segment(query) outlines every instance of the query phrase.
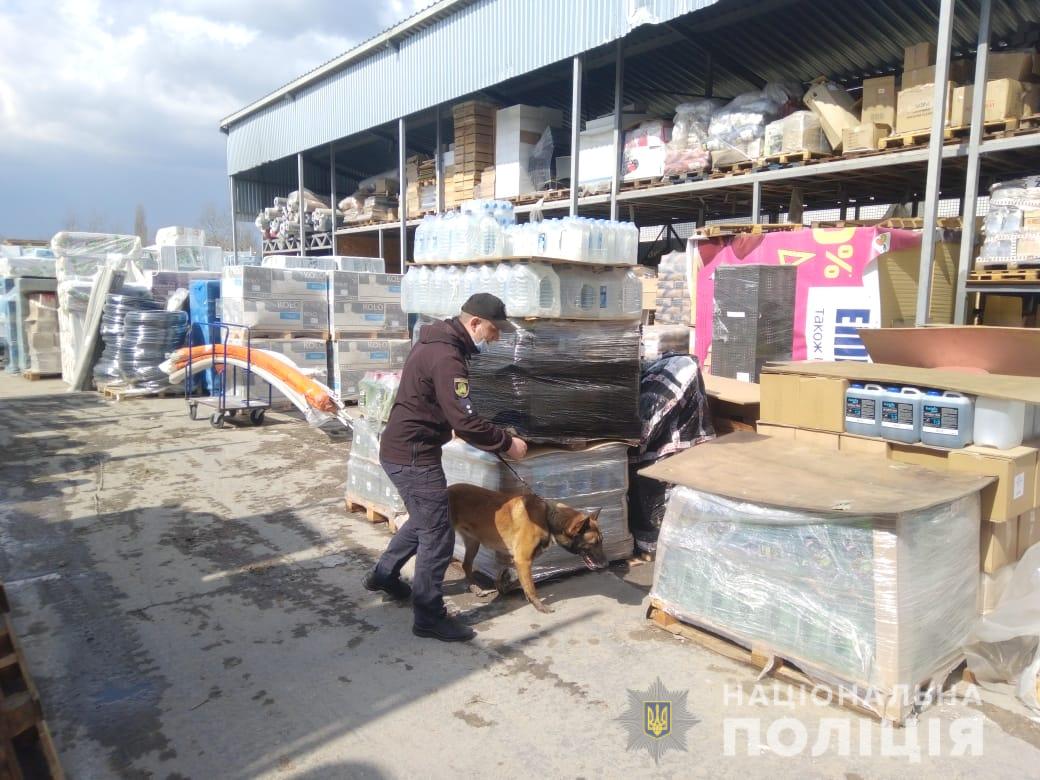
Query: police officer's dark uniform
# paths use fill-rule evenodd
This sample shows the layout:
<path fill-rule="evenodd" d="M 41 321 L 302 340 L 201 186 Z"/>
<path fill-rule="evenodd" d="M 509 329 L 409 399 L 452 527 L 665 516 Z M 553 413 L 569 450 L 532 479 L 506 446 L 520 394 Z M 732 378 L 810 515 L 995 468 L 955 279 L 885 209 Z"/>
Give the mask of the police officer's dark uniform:
<path fill-rule="evenodd" d="M 422 326 L 419 341 L 412 349 L 403 368 L 399 389 L 381 440 L 380 463 L 402 497 L 410 519 L 396 532 L 374 570 L 364 580 L 369 590 L 381 590 L 400 600 L 408 597 L 409 587 L 398 578 L 402 567 L 413 555 L 417 555 L 412 587 L 415 634 L 451 641 L 473 638 L 472 630 L 447 617 L 443 599 L 443 579 L 453 554 L 454 534 L 450 524 L 446 479 L 441 464 L 441 447 L 451 439 L 452 429 L 467 443 L 486 451 L 507 452 L 513 441 L 508 433 L 476 414 L 469 397 L 468 359 L 479 351 L 459 317 Z M 507 320 L 503 301 L 487 293 L 472 296 L 462 307 L 463 312 L 490 321 L 504 333 L 516 330 Z"/>

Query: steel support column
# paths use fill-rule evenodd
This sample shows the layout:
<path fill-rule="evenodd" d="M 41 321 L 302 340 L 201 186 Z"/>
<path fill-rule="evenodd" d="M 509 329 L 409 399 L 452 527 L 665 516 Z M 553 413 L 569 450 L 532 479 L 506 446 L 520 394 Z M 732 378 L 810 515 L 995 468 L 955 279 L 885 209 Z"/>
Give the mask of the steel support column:
<path fill-rule="evenodd" d="M 992 0 L 980 0 L 978 40 L 970 130 L 968 142 L 965 192 L 963 202 L 961 244 L 954 303 L 955 307 L 954 324 L 965 324 L 967 297 L 966 289 L 968 276 L 974 261 L 975 228 L 978 194 L 980 150 L 984 114 L 991 15 Z"/>
<path fill-rule="evenodd" d="M 582 60 L 581 55 L 573 56 L 572 85 L 571 123 L 571 168 L 570 191 L 570 216 L 577 216 L 579 189 L 579 162 L 581 117 L 582 105 Z"/>
<path fill-rule="evenodd" d="M 298 197 L 299 243 L 301 256 L 306 255 L 306 229 L 305 231 L 306 219 L 304 189 L 304 163 L 302 153 L 297 153 L 297 160 L 298 188 Z"/>
<path fill-rule="evenodd" d="M 941 0 L 938 31 L 932 125 L 928 151 L 928 165 L 926 177 L 926 191 L 924 207 L 924 218 L 915 323 L 918 327 L 927 324 L 930 309 L 935 238 L 938 215 L 938 203 L 940 190 L 943 140 L 948 104 L 948 84 L 952 30 L 955 0 Z M 976 99 L 977 104 L 982 104 L 982 99 Z"/>
<path fill-rule="evenodd" d="M 407 226 L 406 167 L 406 127 L 405 120 L 402 116 L 398 121 L 398 142 L 399 194 L 399 235 L 400 269 L 403 274 L 407 258 Z"/>
<path fill-rule="evenodd" d="M 331 221 L 330 233 L 331 255 L 337 255 L 335 234 L 337 219 L 337 203 L 336 180 L 335 153 L 334 144 L 330 144 L 330 193 Z"/>
<path fill-rule="evenodd" d="M 436 184 L 435 209 L 438 214 L 443 212 L 444 208 L 444 180 L 442 125 L 441 107 L 439 103 L 435 110 L 435 174 Z"/>
<path fill-rule="evenodd" d="M 752 185 L 752 200 L 751 219 L 752 223 L 756 223 L 760 222 L 761 204 L 761 182 L 756 180 Z"/>
<path fill-rule="evenodd" d="M 618 204 L 617 197 L 620 190 L 623 155 L 624 132 L 623 123 L 623 90 L 624 68 L 624 46 L 623 39 L 617 39 L 615 46 L 614 112 L 614 149 L 615 163 L 611 183 L 610 220 L 618 220 Z"/>
<path fill-rule="evenodd" d="M 237 230 L 235 181 L 233 175 L 229 176 L 230 194 L 231 222 L 231 234 L 232 252 L 234 257 L 234 261 L 237 266 L 238 262 L 238 249 Z"/>

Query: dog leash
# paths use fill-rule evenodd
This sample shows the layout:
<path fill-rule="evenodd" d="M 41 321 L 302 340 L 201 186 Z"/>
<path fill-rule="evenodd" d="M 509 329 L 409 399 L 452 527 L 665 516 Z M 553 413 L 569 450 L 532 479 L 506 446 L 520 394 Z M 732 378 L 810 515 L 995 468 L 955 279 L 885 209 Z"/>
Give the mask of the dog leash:
<path fill-rule="evenodd" d="M 537 496 L 537 494 L 527 481 L 523 479 L 515 469 L 499 452 L 495 453 L 498 458 L 521 484 L 533 495 Z"/>

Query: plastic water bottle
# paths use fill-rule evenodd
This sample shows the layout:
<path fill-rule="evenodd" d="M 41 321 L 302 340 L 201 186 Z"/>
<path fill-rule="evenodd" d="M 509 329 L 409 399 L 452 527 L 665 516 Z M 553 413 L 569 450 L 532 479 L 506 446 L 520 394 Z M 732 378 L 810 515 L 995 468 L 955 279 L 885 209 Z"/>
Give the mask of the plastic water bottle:
<path fill-rule="evenodd" d="M 422 262 L 428 259 L 429 255 L 429 242 L 431 231 L 435 229 L 434 221 L 432 215 L 426 215 L 417 227 L 415 233 L 413 252 L 416 262 Z"/>
<path fill-rule="evenodd" d="M 419 270 L 415 265 L 408 268 L 402 280 L 401 289 L 401 304 L 403 312 L 412 313 L 420 313 L 417 304 L 417 286 Z"/>
<path fill-rule="evenodd" d="M 884 438 L 893 441 L 912 444 L 920 441 L 922 405 L 922 394 L 919 389 L 910 387 L 890 387 L 885 388 L 881 398 L 881 433 Z"/>
<path fill-rule="evenodd" d="M 441 266 L 434 269 L 432 273 L 432 279 L 428 304 L 428 311 L 423 313 L 428 313 L 433 315 L 442 316 L 447 313 L 447 278 L 448 272 L 447 267 Z"/>
<path fill-rule="evenodd" d="M 506 309 L 510 316 L 525 317 L 557 317 L 560 313 L 559 290 L 559 278 L 553 270 L 544 264 L 536 263 L 518 263 L 513 265 L 509 281 L 506 303 Z"/>
<path fill-rule="evenodd" d="M 879 385 L 874 384 L 852 383 L 845 394 L 845 431 L 851 434 L 876 437 L 881 435 L 881 405 L 880 400 L 884 393 L 884 389 Z"/>
<path fill-rule="evenodd" d="M 478 291 L 485 293 L 494 294 L 495 284 L 495 267 L 488 265 L 480 265 L 478 271 Z"/>
<path fill-rule="evenodd" d="M 421 266 L 415 270 L 417 270 L 415 285 L 415 313 L 424 314 L 430 313 L 431 305 L 431 290 L 433 278 L 433 272 L 429 267 Z"/>
<path fill-rule="evenodd" d="M 502 244 L 502 228 L 489 211 L 485 211 L 484 215 L 480 217 L 479 226 L 479 249 L 477 256 L 489 258 L 503 257 Z"/>
<path fill-rule="evenodd" d="M 998 449 L 1009 449 L 1021 445 L 1024 436 L 1026 417 L 1025 402 L 983 397 L 976 398 L 974 417 L 973 438 L 975 445 L 994 447 Z"/>
<path fill-rule="evenodd" d="M 468 265 L 463 273 L 462 290 L 462 294 L 463 302 L 473 295 L 481 291 L 480 286 L 480 267 L 475 265 Z"/>
<path fill-rule="evenodd" d="M 637 319 L 642 315 L 642 282 L 638 275 L 632 270 L 623 271 L 622 290 L 622 314 L 626 317 Z"/>
<path fill-rule="evenodd" d="M 593 319 L 598 317 L 599 290 L 597 281 L 593 272 L 589 269 L 578 267 L 565 267 L 558 270 L 560 281 L 561 316 L 566 318 L 587 319 Z"/>
<path fill-rule="evenodd" d="M 972 443 L 974 423 L 974 404 L 971 398 L 953 391 L 927 390 L 923 399 L 921 437 L 922 444 L 954 449 L 964 447 Z"/>
<path fill-rule="evenodd" d="M 463 287 L 464 271 L 458 266 L 451 266 L 447 268 L 444 284 L 445 288 L 444 309 L 446 315 L 453 316 L 459 312 L 466 299 L 463 296 Z"/>
<path fill-rule="evenodd" d="M 509 263 L 499 263 L 494 270 L 491 293 L 505 302 L 509 295 L 509 284 L 512 270 Z"/>

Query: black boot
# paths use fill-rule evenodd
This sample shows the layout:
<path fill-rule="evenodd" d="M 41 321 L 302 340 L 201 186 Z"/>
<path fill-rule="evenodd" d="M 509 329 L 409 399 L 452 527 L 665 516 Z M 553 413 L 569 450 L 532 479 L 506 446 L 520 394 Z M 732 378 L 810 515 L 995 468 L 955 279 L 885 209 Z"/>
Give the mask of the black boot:
<path fill-rule="evenodd" d="M 474 630 L 453 618 L 445 614 L 431 620 L 413 623 L 412 633 L 418 637 L 433 638 L 446 642 L 456 642 L 469 641 L 477 635 Z"/>
<path fill-rule="evenodd" d="M 375 569 L 365 576 L 363 582 L 364 586 L 367 590 L 376 592 L 380 591 L 386 594 L 395 601 L 405 601 L 410 598 L 412 592 L 410 586 L 399 578 L 384 580 L 377 577 Z"/>

